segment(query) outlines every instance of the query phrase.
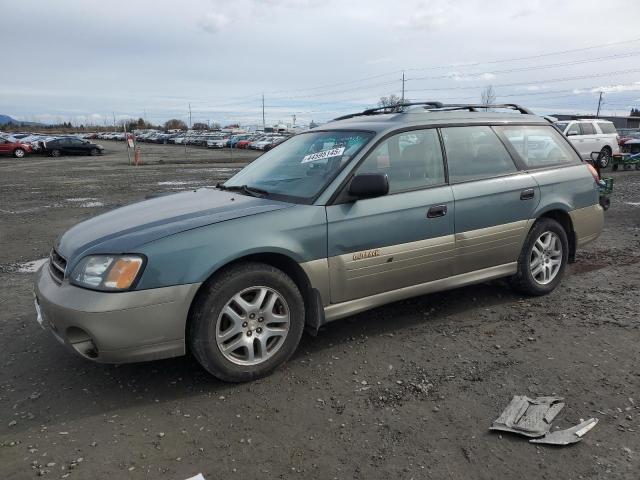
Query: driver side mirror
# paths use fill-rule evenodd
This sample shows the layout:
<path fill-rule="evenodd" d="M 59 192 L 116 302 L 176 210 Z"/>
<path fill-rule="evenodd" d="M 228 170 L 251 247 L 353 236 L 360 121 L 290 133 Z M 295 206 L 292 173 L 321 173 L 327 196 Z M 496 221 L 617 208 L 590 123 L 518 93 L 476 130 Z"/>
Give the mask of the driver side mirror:
<path fill-rule="evenodd" d="M 597 162 L 598 161 L 601 154 L 601 152 L 597 151 L 590 153 L 590 158 L 593 162 Z"/>
<path fill-rule="evenodd" d="M 387 175 L 383 173 L 365 173 L 354 176 L 350 184 L 348 192 L 350 195 L 359 199 L 372 198 L 383 196 L 389 192 L 389 184 Z"/>
<path fill-rule="evenodd" d="M 578 135 L 578 132 L 574 131 L 568 131 L 566 134 L 567 137 L 572 136 Z"/>

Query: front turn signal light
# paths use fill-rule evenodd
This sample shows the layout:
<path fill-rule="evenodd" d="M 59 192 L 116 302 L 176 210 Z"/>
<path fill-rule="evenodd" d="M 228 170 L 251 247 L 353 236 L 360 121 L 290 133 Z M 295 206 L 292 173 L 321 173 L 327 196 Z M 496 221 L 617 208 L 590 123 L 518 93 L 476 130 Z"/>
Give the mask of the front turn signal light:
<path fill-rule="evenodd" d="M 133 283 L 136 279 L 144 261 L 138 257 L 119 257 L 114 263 L 104 281 L 104 287 L 111 289 L 121 290 L 130 288 Z"/>

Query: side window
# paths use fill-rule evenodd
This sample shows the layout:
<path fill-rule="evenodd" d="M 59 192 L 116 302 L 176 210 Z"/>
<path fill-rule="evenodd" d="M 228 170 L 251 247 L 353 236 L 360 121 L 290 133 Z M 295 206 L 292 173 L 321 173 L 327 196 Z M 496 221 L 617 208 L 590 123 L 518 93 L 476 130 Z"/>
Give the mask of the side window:
<path fill-rule="evenodd" d="M 596 132 L 594 126 L 590 123 L 581 123 L 580 125 L 582 132 L 583 135 L 592 135 L 596 134 Z"/>
<path fill-rule="evenodd" d="M 581 133 L 579 125 L 580 124 L 574 123 L 570 125 L 570 126 L 566 133 L 567 136 L 574 135 L 580 135 Z"/>
<path fill-rule="evenodd" d="M 552 126 L 507 126 L 503 127 L 496 127 L 496 130 L 502 133 L 506 139 L 518 153 L 526 165 L 531 168 L 535 168 L 563 164 L 577 164 L 581 162 L 580 158 L 567 143 L 567 141 Z"/>
<path fill-rule="evenodd" d="M 384 141 L 373 150 L 358 169 L 357 173 L 386 173 L 389 180 L 389 189 L 390 193 L 426 187 L 445 183 L 444 165 L 442 153 L 437 131 L 432 128 L 427 130 L 417 130 L 404 132 L 393 136 Z"/>
<path fill-rule="evenodd" d="M 504 146 L 490 127 L 486 126 L 474 126 L 472 127 L 457 127 L 443 128 L 442 132 L 447 158 L 450 182 L 458 182 L 504 175 L 517 171 L 515 164 Z"/>
<path fill-rule="evenodd" d="M 617 132 L 613 123 L 605 122 L 598 122 L 598 126 L 604 135 L 605 134 L 616 134 Z"/>

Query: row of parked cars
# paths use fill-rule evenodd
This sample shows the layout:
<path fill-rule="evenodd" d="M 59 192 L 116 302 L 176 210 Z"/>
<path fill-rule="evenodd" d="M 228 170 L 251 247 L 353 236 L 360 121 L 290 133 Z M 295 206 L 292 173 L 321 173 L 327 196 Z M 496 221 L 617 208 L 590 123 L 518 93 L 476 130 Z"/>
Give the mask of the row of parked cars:
<path fill-rule="evenodd" d="M 104 153 L 104 147 L 89 141 L 84 134 L 75 135 L 55 136 L 44 134 L 18 133 L 4 133 L 0 132 L 0 154 L 5 155 L 11 155 L 17 158 L 23 158 L 29 154 L 35 153 L 57 157 L 64 155 L 98 155 Z"/>

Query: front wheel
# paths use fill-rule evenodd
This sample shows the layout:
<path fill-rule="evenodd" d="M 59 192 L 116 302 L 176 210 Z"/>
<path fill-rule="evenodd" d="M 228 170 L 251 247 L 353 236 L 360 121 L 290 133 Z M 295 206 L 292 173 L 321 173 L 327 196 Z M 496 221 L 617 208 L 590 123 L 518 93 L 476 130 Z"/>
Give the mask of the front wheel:
<path fill-rule="evenodd" d="M 599 156 L 598 157 L 598 161 L 601 169 L 602 168 L 606 168 L 609 164 L 611 160 L 611 156 L 612 154 L 611 150 L 607 147 L 604 147 L 600 152 Z"/>
<path fill-rule="evenodd" d="M 560 282 L 565 270 L 568 259 L 568 245 L 567 234 L 562 226 L 555 220 L 548 218 L 543 218 L 536 222 L 527 236 L 518 261 L 517 273 L 512 280 L 515 288 L 525 294 L 538 296 L 549 293 L 555 289 Z"/>
<path fill-rule="evenodd" d="M 305 312 L 303 299 L 295 283 L 283 272 L 269 265 L 258 263 L 247 263 L 228 268 L 204 285 L 193 307 L 188 334 L 191 351 L 202 366 L 209 372 L 224 381 L 243 382 L 266 376 L 287 360 L 295 351 L 304 329 Z"/>
<path fill-rule="evenodd" d="M 92 148 L 90 152 L 91 157 L 92 156 L 96 156 L 100 153 L 98 149 L 96 148 Z"/>
<path fill-rule="evenodd" d="M 19 158 L 24 158 L 26 154 L 25 150 L 24 150 L 21 148 L 16 148 L 13 153 L 14 157 Z"/>
<path fill-rule="evenodd" d="M 55 149 L 51 151 L 51 155 L 54 157 L 60 157 L 61 155 L 61 151 L 57 149 Z"/>

